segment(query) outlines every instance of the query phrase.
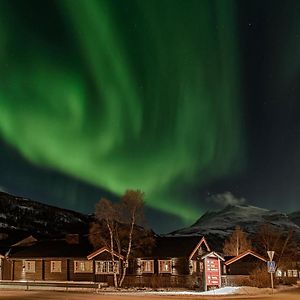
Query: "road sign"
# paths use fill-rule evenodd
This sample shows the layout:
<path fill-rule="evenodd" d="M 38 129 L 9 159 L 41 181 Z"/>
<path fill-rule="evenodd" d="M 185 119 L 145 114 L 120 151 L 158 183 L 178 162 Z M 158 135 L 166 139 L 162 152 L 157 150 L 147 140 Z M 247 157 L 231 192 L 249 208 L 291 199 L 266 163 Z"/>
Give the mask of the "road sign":
<path fill-rule="evenodd" d="M 269 261 L 267 262 L 268 272 L 271 273 L 275 273 L 276 269 L 276 265 L 275 261 Z"/>
<path fill-rule="evenodd" d="M 274 256 L 275 251 L 267 251 L 267 253 L 269 257 L 270 261 L 272 261 Z"/>

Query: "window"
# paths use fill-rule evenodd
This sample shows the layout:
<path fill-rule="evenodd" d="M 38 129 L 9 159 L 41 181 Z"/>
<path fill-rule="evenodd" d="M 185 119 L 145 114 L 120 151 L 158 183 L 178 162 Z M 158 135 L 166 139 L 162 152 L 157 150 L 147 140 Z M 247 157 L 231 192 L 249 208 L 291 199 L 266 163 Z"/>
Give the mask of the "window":
<path fill-rule="evenodd" d="M 159 269 L 159 273 L 172 273 L 172 261 L 170 260 L 160 260 L 158 261 Z"/>
<path fill-rule="evenodd" d="M 115 269 L 115 273 L 118 274 L 119 274 L 119 262 L 117 261 L 114 262 L 114 269 L 113 266 L 113 262 L 111 261 L 97 261 L 95 262 L 96 268 L 96 274 L 113 274 Z"/>
<path fill-rule="evenodd" d="M 192 268 L 192 272 L 197 272 L 197 261 L 196 260 L 192 260 L 191 263 Z"/>
<path fill-rule="evenodd" d="M 50 269 L 51 273 L 60 273 L 61 271 L 61 261 L 51 261 L 50 264 Z"/>
<path fill-rule="evenodd" d="M 23 268 L 24 272 L 31 273 L 35 273 L 35 261 L 24 261 L 23 264 Z"/>
<path fill-rule="evenodd" d="M 287 272 L 287 276 L 290 277 L 298 277 L 298 271 L 296 270 L 288 270 Z"/>
<path fill-rule="evenodd" d="M 152 260 L 141 260 L 141 272 L 144 273 L 154 273 L 154 261 Z"/>
<path fill-rule="evenodd" d="M 93 271 L 93 262 L 91 261 L 74 261 L 74 273 L 92 273 Z"/>

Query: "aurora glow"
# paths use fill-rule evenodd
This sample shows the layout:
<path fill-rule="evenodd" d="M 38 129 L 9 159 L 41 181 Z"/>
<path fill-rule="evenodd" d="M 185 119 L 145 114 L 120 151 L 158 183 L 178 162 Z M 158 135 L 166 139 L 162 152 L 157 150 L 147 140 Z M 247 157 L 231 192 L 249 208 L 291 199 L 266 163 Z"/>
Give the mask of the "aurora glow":
<path fill-rule="evenodd" d="M 231 1 L 175 1 L 170 6 L 170 1 L 131 1 L 128 9 L 122 2 L 88 0 L 78 1 L 58 1 L 58 7 L 64 23 L 62 38 L 67 40 L 60 46 L 42 31 L 37 33 L 25 25 L 23 20 L 13 20 L 8 17 L 9 6 L 0 8 L 1 33 L 0 38 L 0 59 L 8 67 L 1 73 L 0 92 L 0 130 L 2 138 L 15 147 L 28 161 L 71 175 L 120 195 L 128 188 L 139 188 L 146 192 L 149 206 L 172 213 L 189 220 L 199 216 L 201 205 L 184 198 L 182 187 L 195 185 L 200 186 L 234 171 L 232 167 L 233 159 L 236 166 L 242 165 L 243 148 L 241 138 L 239 79 L 239 52 L 235 36 L 235 7 Z M 17 42 L 14 38 L 20 29 L 27 38 L 20 36 Z M 0 3 L 2 7 L 8 3 Z M 21 49 L 14 48 L 21 45 Z"/>
<path fill-rule="evenodd" d="M 48 30 L 53 20 L 47 14 L 40 16 L 41 27 L 37 29 L 28 25 L 26 18 L 12 18 L 15 9 L 8 2 L 0 1 L 0 60 L 6 71 L 1 71 L 0 92 L 0 134 L 5 141 L 16 148 L 28 160 L 35 164 L 59 171 L 103 188 L 119 195 L 129 188 L 139 188 L 146 192 L 148 206 L 177 215 L 184 219 L 192 220 L 200 215 L 202 205 L 193 199 L 185 199 L 184 191 L 185 186 L 200 186 L 234 172 L 243 166 L 244 150 L 242 136 L 240 83 L 239 52 L 236 36 L 236 14 L 234 1 L 171 1 L 129 1 L 81 1 L 63 0 L 56 2 L 57 16 L 56 33 Z"/>

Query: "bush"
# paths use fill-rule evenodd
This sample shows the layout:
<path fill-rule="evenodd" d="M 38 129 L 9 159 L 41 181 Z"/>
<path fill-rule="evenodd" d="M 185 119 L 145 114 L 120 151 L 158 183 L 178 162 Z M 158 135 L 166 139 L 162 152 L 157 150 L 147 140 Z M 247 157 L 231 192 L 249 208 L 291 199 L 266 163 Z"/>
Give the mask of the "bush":
<path fill-rule="evenodd" d="M 255 269 L 250 273 L 250 285 L 253 286 L 257 287 L 262 288 L 270 287 L 270 275 L 267 271 L 265 267 L 259 267 Z"/>

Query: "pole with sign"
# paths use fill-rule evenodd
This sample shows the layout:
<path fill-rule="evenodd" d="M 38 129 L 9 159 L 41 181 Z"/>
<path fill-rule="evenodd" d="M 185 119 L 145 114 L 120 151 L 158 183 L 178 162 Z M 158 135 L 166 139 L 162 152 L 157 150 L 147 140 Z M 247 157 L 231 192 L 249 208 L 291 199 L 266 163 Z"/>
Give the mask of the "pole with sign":
<path fill-rule="evenodd" d="M 273 256 L 274 258 L 275 251 L 267 251 L 267 253 L 269 257 L 270 261 L 267 262 L 268 272 L 270 273 L 271 281 L 272 295 L 273 293 L 274 286 L 273 273 L 275 273 L 276 268 L 276 264 L 274 260 L 273 262 Z"/>

